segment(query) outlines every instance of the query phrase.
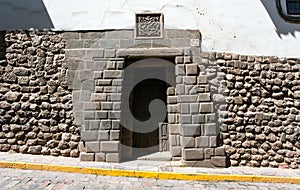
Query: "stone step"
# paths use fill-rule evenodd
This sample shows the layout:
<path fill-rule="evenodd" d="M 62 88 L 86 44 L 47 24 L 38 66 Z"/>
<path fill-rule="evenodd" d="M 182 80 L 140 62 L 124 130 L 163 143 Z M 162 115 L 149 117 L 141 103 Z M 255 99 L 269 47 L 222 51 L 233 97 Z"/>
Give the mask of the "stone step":
<path fill-rule="evenodd" d="M 157 161 L 170 161 L 172 160 L 172 156 L 171 156 L 170 152 L 155 152 L 157 153 L 153 153 L 151 154 L 138 157 L 137 156 L 137 160 L 142 160 Z"/>

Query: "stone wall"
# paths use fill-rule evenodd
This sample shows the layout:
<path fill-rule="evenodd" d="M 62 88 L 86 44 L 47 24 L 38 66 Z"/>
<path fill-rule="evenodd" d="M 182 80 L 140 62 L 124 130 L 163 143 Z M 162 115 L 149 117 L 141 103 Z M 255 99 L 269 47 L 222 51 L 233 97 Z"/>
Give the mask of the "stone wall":
<path fill-rule="evenodd" d="M 221 127 L 221 134 L 223 143 L 231 162 L 231 166 L 273 167 L 298 168 L 300 163 L 300 111 L 300 75 L 299 71 L 300 67 L 300 59 L 289 59 L 274 57 L 261 57 L 247 56 L 232 54 L 216 53 L 216 63 L 220 66 L 221 75 L 223 75 L 227 89 L 222 92 L 226 95 L 227 111 L 226 116 Z"/>
<path fill-rule="evenodd" d="M 65 79 L 65 75 L 67 69 L 63 62 L 64 56 L 65 42 L 60 34 L 52 32 L 40 32 L 32 30 L 30 31 L 15 31 L 1 32 L 0 39 L 1 48 L 0 49 L 0 74 L 1 72 L 0 84 L 0 151 L 12 151 L 33 154 L 56 155 L 78 157 L 79 153 L 77 148 L 80 138 L 78 129 L 73 124 L 72 101 L 72 97 Z"/>
<path fill-rule="evenodd" d="M 149 40 L 141 39 L 133 39 L 133 31 L 125 31 L 57 33 L 48 31 L 9 31 L 0 33 L 0 151 L 12 151 L 33 154 L 57 155 L 78 157 L 80 149 L 82 160 L 119 161 L 120 128 L 116 124 L 120 120 L 122 81 L 122 70 L 128 57 L 140 56 L 141 52 L 135 48 L 153 48 L 142 53 L 163 56 L 166 47 L 183 47 L 175 58 L 176 87 L 168 90 L 168 104 L 171 153 L 175 157 L 184 157 L 189 163 L 188 154 L 205 160 L 197 165 L 205 167 L 212 156 L 223 156 L 224 147 L 232 166 L 271 167 L 299 168 L 300 160 L 300 88 L 299 59 L 290 59 L 271 57 L 248 56 L 225 53 L 207 53 L 199 52 L 199 36 L 191 32 L 186 33 L 181 31 L 167 31 L 170 38 Z M 186 114 L 190 116 L 193 125 L 193 118 L 202 118 L 203 122 L 198 126 L 201 136 L 183 135 L 186 128 L 179 129 L 178 125 Z M 197 108 L 196 115 L 201 106 L 208 103 L 211 110 L 194 117 L 193 107 Z M 194 91 L 183 93 L 179 90 L 195 88 L 202 102 L 193 102 Z M 215 127 L 214 123 L 220 124 L 220 132 L 208 133 Z M 193 101 L 182 102 L 183 98 L 188 98 Z M 173 37 L 180 34 L 181 39 Z M 180 108 L 180 112 L 171 109 Z M 192 166 L 195 160 L 190 159 Z M 183 117 L 179 118 L 179 112 Z M 84 131 L 81 135 L 79 130 Z M 219 114 L 214 115 L 212 111 Z"/>

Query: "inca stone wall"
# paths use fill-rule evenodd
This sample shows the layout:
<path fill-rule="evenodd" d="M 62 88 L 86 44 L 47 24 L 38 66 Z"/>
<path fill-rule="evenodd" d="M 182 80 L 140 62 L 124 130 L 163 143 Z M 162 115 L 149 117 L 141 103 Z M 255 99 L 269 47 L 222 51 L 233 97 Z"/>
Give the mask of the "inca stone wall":
<path fill-rule="evenodd" d="M 122 98 L 123 79 L 126 62 L 132 58 L 159 57 L 157 58 L 174 57 L 176 86 L 167 88 L 168 136 L 170 153 L 175 160 L 184 159 L 184 165 L 206 167 L 227 166 L 227 158 L 231 166 L 274 167 L 299 168 L 300 158 L 300 88 L 299 59 L 288 59 L 273 57 L 248 56 L 225 53 L 203 53 L 200 49 L 200 34 L 196 31 L 168 30 L 164 39 L 135 39 L 132 30 L 117 31 L 57 33 L 33 31 L 9 31 L 0 33 L 0 126 L 0 151 L 12 151 L 31 154 L 59 155 L 76 157 L 80 156 L 81 160 L 117 162 L 121 160 L 122 145 L 129 134 L 124 134 L 120 125 Z"/>
<path fill-rule="evenodd" d="M 300 160 L 300 74 L 300 59 L 287 59 L 275 57 L 267 57 L 247 56 L 232 54 L 217 53 L 216 56 L 217 63 L 220 67 L 221 75 L 223 75 L 227 88 L 224 92 L 226 96 L 227 110 L 227 118 L 223 120 L 223 124 L 221 127 L 222 141 L 229 157 L 232 166 L 272 167 L 299 168 Z"/>
<path fill-rule="evenodd" d="M 73 125 L 72 96 L 65 78 L 67 68 L 64 64 L 64 56 L 65 43 L 61 35 L 53 32 L 40 32 L 32 30 L 30 31 L 14 31 L 2 32 L 0 36 L 0 42 L 1 46 L 0 51 L 0 70 L 1 74 L 0 83 L 0 151 L 12 151 L 31 154 L 57 155 L 79 157 L 78 146 L 80 138 L 78 129 Z"/>

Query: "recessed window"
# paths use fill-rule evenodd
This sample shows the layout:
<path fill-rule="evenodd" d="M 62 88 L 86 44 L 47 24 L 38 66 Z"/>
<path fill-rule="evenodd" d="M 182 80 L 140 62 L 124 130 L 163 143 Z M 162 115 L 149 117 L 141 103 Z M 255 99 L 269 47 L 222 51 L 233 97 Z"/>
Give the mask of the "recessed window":
<path fill-rule="evenodd" d="M 287 13 L 293 15 L 300 15 L 300 2 L 299 0 L 295 1 L 297 0 L 287 0 L 286 5 L 287 9 Z"/>
<path fill-rule="evenodd" d="M 295 22 L 299 23 L 300 21 L 300 0 L 276 0 L 277 4 L 277 7 L 280 14 L 285 20 L 291 22 Z"/>

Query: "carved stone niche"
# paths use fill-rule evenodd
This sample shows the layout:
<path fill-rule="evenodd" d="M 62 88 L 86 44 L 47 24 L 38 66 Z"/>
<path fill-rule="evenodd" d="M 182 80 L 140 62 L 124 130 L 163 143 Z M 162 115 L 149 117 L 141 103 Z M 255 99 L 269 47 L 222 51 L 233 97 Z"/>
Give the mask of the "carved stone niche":
<path fill-rule="evenodd" d="M 136 30 L 135 37 L 138 38 L 163 38 L 163 15 L 160 13 L 137 13 L 136 16 Z"/>

